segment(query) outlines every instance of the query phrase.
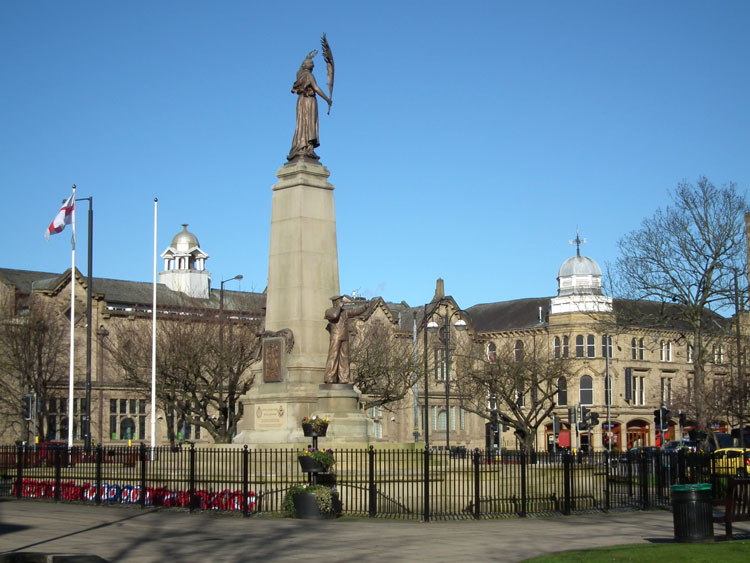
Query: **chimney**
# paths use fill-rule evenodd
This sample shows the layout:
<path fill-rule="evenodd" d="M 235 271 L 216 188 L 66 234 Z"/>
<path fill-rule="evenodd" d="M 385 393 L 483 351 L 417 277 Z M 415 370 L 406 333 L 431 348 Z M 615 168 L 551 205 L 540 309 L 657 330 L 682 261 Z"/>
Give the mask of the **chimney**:
<path fill-rule="evenodd" d="M 436 301 L 445 298 L 444 281 L 442 278 L 437 278 L 436 285 L 435 294 L 432 301 Z"/>

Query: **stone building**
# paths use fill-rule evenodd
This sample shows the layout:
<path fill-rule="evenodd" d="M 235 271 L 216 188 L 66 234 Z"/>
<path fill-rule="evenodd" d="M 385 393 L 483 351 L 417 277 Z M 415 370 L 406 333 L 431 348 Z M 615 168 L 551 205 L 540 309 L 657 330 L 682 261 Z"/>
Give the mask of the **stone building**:
<path fill-rule="evenodd" d="M 619 310 L 633 304 L 603 295 L 601 270 L 593 259 L 578 254 L 565 261 L 557 273 L 557 295 L 473 305 L 463 310 L 445 291 L 440 279 L 430 303 L 417 307 L 372 298 L 366 313 L 351 324 L 354 335 L 376 325 L 392 336 L 411 360 L 412 368 L 400 366 L 398 389 L 382 405 L 364 390 L 360 403 L 373 422 L 372 444 L 423 444 L 427 433 L 432 447 L 485 448 L 497 440 L 498 447 L 514 449 L 519 445 L 513 431 L 489 422 L 493 405 L 503 414 L 503 405 L 471 403 L 462 395 L 460 381 L 467 349 L 480 349 L 487 359 L 508 346 L 516 355 L 534 351 L 547 357 L 567 360 L 567 375 L 558 381 L 553 414 L 561 420 L 557 443 L 551 416 L 538 426 L 534 447 L 540 451 L 553 446 L 602 449 L 610 442 L 617 449 L 662 443 L 653 411 L 664 405 L 672 411 L 665 425 L 665 440 L 677 439 L 690 427 L 680 426 L 676 396 L 691 390 L 692 360 L 684 326 L 655 330 L 635 323 L 625 326 L 615 322 Z M 123 443 L 150 440 L 150 390 L 128 384 L 108 353 L 106 345 L 123 322 L 150 332 L 152 284 L 94 277 L 92 291 L 91 438 L 98 443 Z M 200 247 L 197 237 L 184 226 L 161 256 L 165 261 L 157 287 L 157 310 L 160 317 L 212 314 L 261 319 L 265 312 L 265 294 L 225 290 L 223 301 L 218 290 L 210 287 L 211 277 L 206 267 L 208 256 Z M 24 322 L 35 301 L 50 306 L 59 324 L 69 324 L 71 274 L 0 269 L 0 300 L 5 310 L 4 325 Z M 51 383 L 47 396 L 38 398 L 40 407 L 36 433 L 40 441 L 64 441 L 67 434 L 67 347 L 63 345 L 57 379 Z M 76 271 L 74 438 L 80 442 L 85 400 L 87 279 Z M 7 396 L 0 442 L 34 438 L 33 425 L 12 410 L 30 389 L 20 386 Z M 158 411 L 156 443 L 167 443 L 170 439 L 212 442 L 206 431 Z M 733 376 L 731 344 L 716 341 L 707 372 L 712 385 L 719 385 Z M 598 415 L 599 423 L 580 432 L 570 415 L 582 406 Z M 727 416 L 716 420 L 716 430 L 727 430 L 733 421 Z M 611 383 L 609 410 L 606 399 L 607 373 Z M 728 321 L 716 315 L 716 323 L 726 328 Z M 353 297 L 347 303 L 360 306 L 363 300 Z M 639 303 L 638 307 L 660 307 L 655 303 Z M 428 375 L 415 386 L 414 376 Z"/>

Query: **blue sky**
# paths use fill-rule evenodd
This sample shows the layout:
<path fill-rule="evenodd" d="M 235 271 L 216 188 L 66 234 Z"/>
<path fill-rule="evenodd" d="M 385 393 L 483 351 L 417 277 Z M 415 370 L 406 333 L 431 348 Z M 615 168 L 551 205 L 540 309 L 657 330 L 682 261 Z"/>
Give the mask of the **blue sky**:
<path fill-rule="evenodd" d="M 71 263 L 67 234 L 44 241 L 43 232 L 75 182 L 80 197 L 95 197 L 94 275 L 148 282 L 152 277 L 153 199 L 159 197 L 158 248 L 161 254 L 184 222 L 198 236 L 215 283 L 241 273 L 245 278 L 226 287 L 262 291 L 266 285 L 272 185 L 289 149 L 294 128 L 295 96 L 289 92 L 300 62 L 326 32 L 337 64 L 332 115 L 321 115 L 319 154 L 335 190 L 341 291 L 420 305 L 432 297 L 438 276 L 461 305 L 555 294 L 557 269 L 576 249 L 568 243 L 578 227 L 588 242 L 581 251 L 605 266 L 617 258 L 616 241 L 668 201 L 668 191 L 681 181 L 706 176 L 718 186 L 734 180 L 743 191 L 750 186 L 748 30 L 750 3 L 742 1 L 586 2 L 538 1 L 390 2 L 183 2 L 0 2 L 2 109 L 0 116 L 0 184 L 6 203 L 2 267 L 62 272 Z M 78 213 L 79 241 L 86 241 L 84 203 Z M 320 86 L 326 84 L 324 63 L 318 55 L 315 72 Z M 79 243 L 78 268 L 86 272 L 85 245 Z"/>

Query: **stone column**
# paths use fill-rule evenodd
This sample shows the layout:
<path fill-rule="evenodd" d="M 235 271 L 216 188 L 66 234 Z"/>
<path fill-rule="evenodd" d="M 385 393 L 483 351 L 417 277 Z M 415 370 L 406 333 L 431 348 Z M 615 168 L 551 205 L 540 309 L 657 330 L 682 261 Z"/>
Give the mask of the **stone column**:
<path fill-rule="evenodd" d="M 267 332 L 290 330 L 293 335 L 293 348 L 289 351 L 290 341 L 278 336 L 268 337 L 265 342 L 262 365 L 255 370 L 255 384 L 243 403 L 245 410 L 234 442 L 267 445 L 286 445 L 305 441 L 300 424 L 302 417 L 319 413 L 318 401 L 323 381 L 329 340 L 324 313 L 331 303 L 330 298 L 339 294 L 338 260 L 333 187 L 328 181 L 329 171 L 322 165 L 308 161 L 295 161 L 280 168 L 277 174 L 279 180 L 273 187 L 266 316 L 265 327 Z M 356 393 L 350 388 L 347 408 L 352 414 L 357 412 L 357 400 L 350 398 Z M 332 420 L 331 432 L 335 434 L 338 424 Z M 320 405 L 328 411 L 333 404 Z"/>

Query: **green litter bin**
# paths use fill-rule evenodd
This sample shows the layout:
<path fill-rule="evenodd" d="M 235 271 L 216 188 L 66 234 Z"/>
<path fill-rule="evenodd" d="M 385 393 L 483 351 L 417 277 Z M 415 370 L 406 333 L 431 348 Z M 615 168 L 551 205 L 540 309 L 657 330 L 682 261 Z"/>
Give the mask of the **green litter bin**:
<path fill-rule="evenodd" d="M 698 484 L 672 485 L 672 501 L 675 541 L 689 543 L 713 542 L 712 499 L 712 485 L 708 483 Z"/>

